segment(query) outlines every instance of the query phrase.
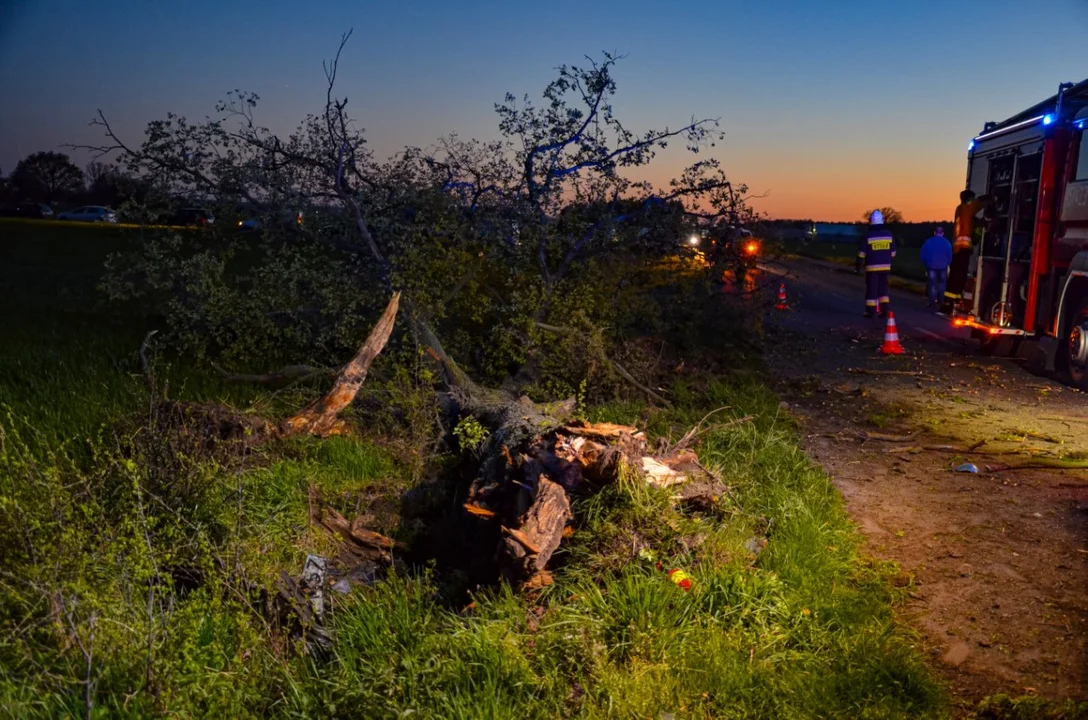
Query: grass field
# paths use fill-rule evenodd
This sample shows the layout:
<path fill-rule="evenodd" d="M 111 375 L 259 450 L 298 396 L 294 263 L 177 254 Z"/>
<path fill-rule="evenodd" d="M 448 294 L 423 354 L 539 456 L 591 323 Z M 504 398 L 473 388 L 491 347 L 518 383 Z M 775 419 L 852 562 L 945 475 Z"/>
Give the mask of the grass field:
<path fill-rule="evenodd" d="M 502 586 L 482 587 L 455 602 L 444 593 L 440 567 L 407 567 L 335 600 L 330 628 L 335 644 L 326 656 L 309 656 L 271 626 L 252 593 L 271 588 L 281 569 L 295 576 L 307 554 L 329 552 L 331 539 L 307 520 L 313 490 L 349 509 L 369 498 L 378 505 L 421 490 L 413 464 L 390 438 L 377 435 L 290 443 L 227 466 L 202 457 L 156 456 L 154 437 L 138 443 L 151 412 L 136 353 L 144 326 L 94 301 L 93 287 L 105 253 L 140 240 L 126 229 L 46 235 L 0 223 L 0 302 L 21 319 L 0 329 L 0 668 L 0 717 L 82 716 L 103 717 L 184 717 L 665 718 L 920 718 L 946 715 L 946 692 L 925 664 L 913 635 L 894 621 L 893 607 L 905 591 L 889 582 L 898 572 L 859 555 L 857 535 L 828 479 L 799 449 L 795 424 L 757 375 L 690 376 L 671 387 L 676 407 L 666 412 L 622 402 L 587 409 L 591 419 L 638 423 L 654 436 L 677 437 L 715 408 L 720 422 L 752 415 L 753 419 L 707 432 L 697 447 L 700 458 L 734 488 L 713 513 L 692 515 L 675 510 L 666 495 L 632 479 L 577 502 L 574 534 L 557 555 L 556 583 L 537 596 L 513 594 Z M 173 398 L 219 402 L 272 418 L 303 401 L 314 387 L 274 393 L 227 385 L 178 357 L 158 365 Z M 690 594 L 673 585 L 655 564 L 685 569 L 695 580 Z M 379 528 L 410 542 L 413 528 L 377 513 Z M 187 568 L 197 582 L 180 582 L 166 568 Z"/>
<path fill-rule="evenodd" d="M 857 244 L 846 242 L 838 243 L 820 242 L 785 241 L 781 245 L 786 251 L 800 256 L 836 262 L 853 267 L 857 257 Z M 922 282 L 926 281 L 925 269 L 920 258 L 920 248 L 902 247 L 897 250 L 897 255 L 892 266 L 892 274 L 910 280 Z"/>

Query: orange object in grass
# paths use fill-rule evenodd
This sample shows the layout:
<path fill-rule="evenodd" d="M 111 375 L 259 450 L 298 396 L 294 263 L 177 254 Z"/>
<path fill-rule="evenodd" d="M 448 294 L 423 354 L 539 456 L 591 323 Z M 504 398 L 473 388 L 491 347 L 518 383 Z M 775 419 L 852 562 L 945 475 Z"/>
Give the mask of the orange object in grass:
<path fill-rule="evenodd" d="M 671 581 L 684 591 L 690 591 L 693 586 L 692 580 L 683 570 L 677 569 L 673 569 L 668 572 L 668 578 Z"/>

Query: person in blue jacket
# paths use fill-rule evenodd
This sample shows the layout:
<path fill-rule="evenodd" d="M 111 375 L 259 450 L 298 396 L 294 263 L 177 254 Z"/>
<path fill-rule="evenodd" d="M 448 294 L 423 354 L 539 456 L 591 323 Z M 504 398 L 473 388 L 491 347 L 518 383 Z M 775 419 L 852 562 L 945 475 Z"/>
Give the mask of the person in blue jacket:
<path fill-rule="evenodd" d="M 925 241 L 921 249 L 921 259 L 927 274 L 927 307 L 938 307 L 944 294 L 947 283 L 949 267 L 953 256 L 952 244 L 944 235 L 943 227 L 937 226 L 934 231 L 934 235 Z"/>
<path fill-rule="evenodd" d="M 890 304 L 889 289 L 889 277 L 892 260 L 896 254 L 896 245 L 891 232 L 885 227 L 882 213 L 875 209 L 870 216 L 870 227 L 868 233 L 860 240 L 856 269 L 859 274 L 864 266 L 866 280 L 865 317 L 883 316 Z"/>

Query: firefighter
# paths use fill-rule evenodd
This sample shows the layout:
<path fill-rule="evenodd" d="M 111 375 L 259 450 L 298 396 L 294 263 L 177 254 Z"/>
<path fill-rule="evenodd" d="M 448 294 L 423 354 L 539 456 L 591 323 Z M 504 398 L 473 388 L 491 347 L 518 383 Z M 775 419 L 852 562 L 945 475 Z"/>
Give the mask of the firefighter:
<path fill-rule="evenodd" d="M 960 195 L 960 202 L 955 211 L 953 254 L 940 314 L 946 316 L 952 315 L 962 301 L 962 295 L 967 279 L 973 247 L 973 236 L 977 213 L 993 201 L 992 196 L 986 195 L 977 198 L 972 190 L 963 190 Z"/>
<path fill-rule="evenodd" d="M 892 259 L 896 256 L 896 248 L 893 236 L 885 226 L 882 213 L 875 209 L 870 216 L 870 227 L 865 237 L 861 238 L 855 272 L 860 273 L 864 267 L 866 279 L 865 317 L 881 316 L 886 312 L 890 303 L 889 290 L 889 277 Z"/>

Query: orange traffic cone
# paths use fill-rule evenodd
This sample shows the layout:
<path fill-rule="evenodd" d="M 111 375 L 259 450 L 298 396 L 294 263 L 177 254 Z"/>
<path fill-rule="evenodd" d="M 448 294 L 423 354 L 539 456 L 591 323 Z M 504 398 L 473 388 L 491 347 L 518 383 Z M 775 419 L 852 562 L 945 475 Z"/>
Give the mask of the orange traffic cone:
<path fill-rule="evenodd" d="M 782 283 L 778 291 L 776 309 L 779 310 L 787 310 L 788 308 L 784 282 Z"/>
<path fill-rule="evenodd" d="M 883 345 L 879 351 L 884 354 L 903 354 L 904 350 L 899 340 L 893 312 L 889 309 L 887 313 L 887 320 Z"/>

